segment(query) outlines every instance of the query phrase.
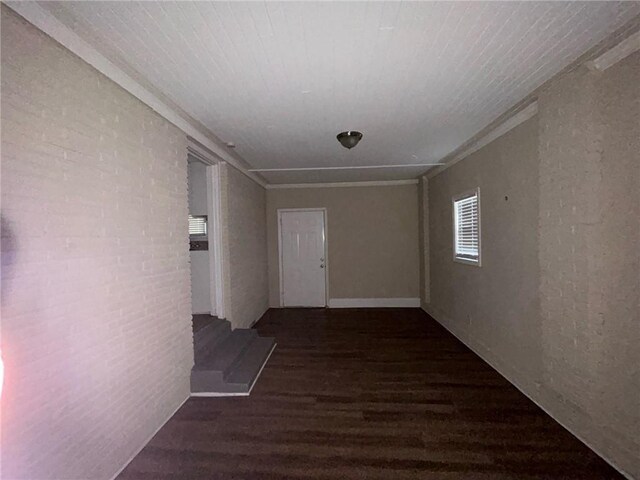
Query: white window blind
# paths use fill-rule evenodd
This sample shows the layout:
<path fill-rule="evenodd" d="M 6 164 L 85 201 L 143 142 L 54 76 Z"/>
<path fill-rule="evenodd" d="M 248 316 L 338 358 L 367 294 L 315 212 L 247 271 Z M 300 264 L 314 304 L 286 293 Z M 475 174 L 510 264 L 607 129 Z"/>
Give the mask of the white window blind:
<path fill-rule="evenodd" d="M 207 236 L 207 215 L 201 216 L 195 216 L 189 215 L 189 236 Z"/>
<path fill-rule="evenodd" d="M 454 199 L 454 231 L 455 235 L 454 244 L 454 258 L 460 260 L 472 263 L 479 263 L 480 259 L 480 235 L 479 212 L 479 190 L 465 194 Z"/>

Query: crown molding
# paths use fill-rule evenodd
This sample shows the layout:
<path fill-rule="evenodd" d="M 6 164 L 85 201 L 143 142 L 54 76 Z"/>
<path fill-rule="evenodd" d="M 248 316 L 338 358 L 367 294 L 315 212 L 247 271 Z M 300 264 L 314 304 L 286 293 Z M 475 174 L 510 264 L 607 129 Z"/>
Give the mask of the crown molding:
<path fill-rule="evenodd" d="M 466 158 L 488 144 L 507 133 L 519 125 L 536 115 L 538 111 L 537 101 L 533 101 L 529 105 L 512 115 L 485 135 L 474 141 L 442 166 L 430 172 L 425 175 L 430 179 L 436 176 L 457 163 Z"/>
<path fill-rule="evenodd" d="M 379 169 L 398 168 L 432 167 L 437 166 L 446 165 L 443 163 L 428 163 L 424 164 L 394 164 L 378 165 L 356 166 L 344 166 L 322 167 L 302 167 L 280 168 L 249 169 L 252 172 L 277 172 L 300 171 L 314 171 L 337 170 Z"/>
<path fill-rule="evenodd" d="M 418 179 L 409 179 L 407 180 L 372 181 L 350 182 L 316 183 L 288 184 L 270 184 L 265 187 L 268 189 L 291 189 L 314 188 L 325 188 L 348 187 L 363 187 L 386 186 L 411 185 L 418 183 Z"/>
<path fill-rule="evenodd" d="M 592 70 L 603 71 L 637 51 L 640 50 L 640 30 L 629 36 L 613 47 L 606 51 L 596 58 L 586 63 L 587 67 Z"/>
<path fill-rule="evenodd" d="M 459 149 L 460 153 L 454 152 L 440 160 L 446 165 L 427 172 L 426 177 L 430 179 L 436 176 L 463 159 L 535 115 L 537 111 L 537 105 L 536 94 L 564 73 L 583 65 L 593 71 L 601 72 L 634 53 L 640 49 L 640 31 L 637 27 L 640 23 L 640 17 L 637 17 L 602 43 L 607 46 L 600 45 L 587 52 L 541 85 L 523 100 L 522 105 L 531 100 L 526 107 L 514 106 L 514 109 L 519 109 L 496 127 L 478 139 L 471 139 Z M 634 33 L 628 34 L 629 28 Z M 599 56 L 593 58 L 594 54 Z M 623 39 L 619 41 L 621 35 Z"/>
<path fill-rule="evenodd" d="M 348 182 L 317 184 L 269 184 L 257 173 L 273 171 L 331 170 L 377 168 L 399 168 L 437 166 L 432 164 L 394 165 L 354 167 L 331 167 L 288 169 L 255 169 L 247 168 L 222 145 L 209 138 L 215 136 L 209 131 L 203 134 L 203 127 L 186 114 L 160 98 L 138 80 L 131 76 L 74 32 L 49 11 L 33 1 L 12 1 L 3 3 L 32 24 L 130 93 L 201 145 L 263 187 L 268 188 L 302 188 L 346 186 L 362 186 L 389 185 L 393 182 Z M 469 144 L 460 152 L 444 163 L 438 162 L 438 167 L 429 171 L 426 176 L 431 179 L 535 115 L 537 111 L 537 102 L 534 101 L 485 135 Z M 640 49 L 640 31 L 637 31 L 594 59 L 585 63 L 590 70 L 603 71 Z"/>
<path fill-rule="evenodd" d="M 49 11 L 33 1 L 13 1 L 4 3 L 19 15 L 59 43 L 148 106 L 161 116 L 184 132 L 218 157 L 232 166 L 263 187 L 267 184 L 262 178 L 243 166 L 239 161 L 227 152 L 223 146 L 215 142 L 182 113 L 177 111 L 110 60 L 59 20 Z"/>

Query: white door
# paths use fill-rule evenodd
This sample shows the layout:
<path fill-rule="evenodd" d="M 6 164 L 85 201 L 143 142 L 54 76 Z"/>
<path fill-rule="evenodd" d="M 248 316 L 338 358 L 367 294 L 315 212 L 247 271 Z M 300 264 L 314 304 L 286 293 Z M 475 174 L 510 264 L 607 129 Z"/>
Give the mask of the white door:
<path fill-rule="evenodd" d="M 325 217 L 324 210 L 309 210 L 305 211 L 279 211 L 279 221 L 281 253 L 281 290 L 282 306 L 326 307 L 326 268 L 325 245 Z"/>

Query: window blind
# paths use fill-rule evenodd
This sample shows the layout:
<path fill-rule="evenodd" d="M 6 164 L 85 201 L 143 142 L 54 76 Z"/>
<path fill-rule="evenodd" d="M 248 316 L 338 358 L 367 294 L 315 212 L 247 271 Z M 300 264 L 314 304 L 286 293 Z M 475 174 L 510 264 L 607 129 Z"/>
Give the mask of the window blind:
<path fill-rule="evenodd" d="M 207 236 L 207 216 L 195 216 L 189 215 L 189 236 Z"/>
<path fill-rule="evenodd" d="M 476 193 L 454 201 L 455 225 L 455 256 L 458 258 L 477 262 L 479 259 L 479 223 L 478 194 Z"/>

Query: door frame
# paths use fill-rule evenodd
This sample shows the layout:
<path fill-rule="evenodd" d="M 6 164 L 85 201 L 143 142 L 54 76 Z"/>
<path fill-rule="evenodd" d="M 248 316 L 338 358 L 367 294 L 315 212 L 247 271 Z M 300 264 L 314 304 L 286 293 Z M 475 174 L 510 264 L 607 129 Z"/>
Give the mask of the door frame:
<path fill-rule="evenodd" d="M 221 193 L 220 164 L 207 166 L 207 187 L 208 215 L 210 230 L 208 233 L 208 245 L 210 269 L 210 293 L 212 314 L 220 318 L 226 318 L 225 311 L 223 287 L 224 287 L 223 274 L 224 268 L 223 253 Z"/>
<path fill-rule="evenodd" d="M 325 276 L 325 309 L 328 305 L 329 293 L 329 280 L 328 234 L 328 224 L 327 207 L 318 207 L 316 208 L 281 208 L 277 209 L 277 221 L 278 243 L 279 271 L 279 306 L 284 308 L 284 301 L 283 294 L 284 290 L 283 279 L 283 266 L 282 243 L 282 214 L 289 212 L 315 212 L 319 211 L 323 213 L 324 231 L 324 250 L 325 266 L 324 270 Z"/>
<path fill-rule="evenodd" d="M 224 319 L 225 315 L 224 290 L 224 269 L 222 227 L 223 220 L 222 213 L 221 184 L 221 164 L 225 163 L 222 159 L 188 136 L 188 142 L 187 153 L 206 165 L 208 233 L 208 248 L 209 258 L 211 315 Z"/>

